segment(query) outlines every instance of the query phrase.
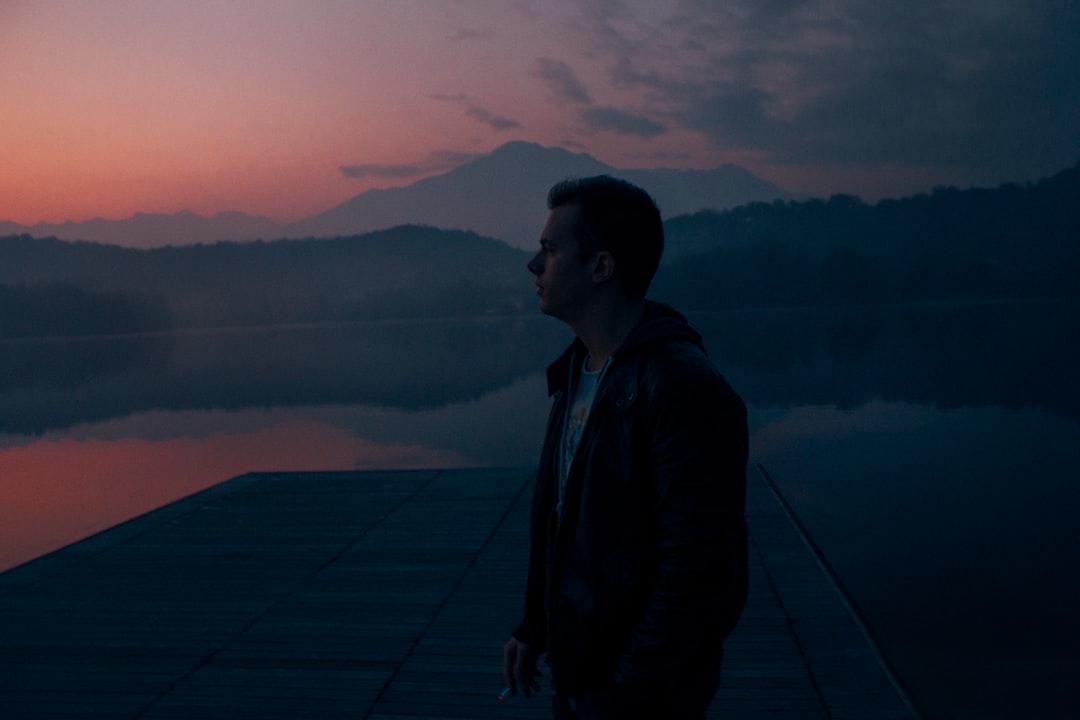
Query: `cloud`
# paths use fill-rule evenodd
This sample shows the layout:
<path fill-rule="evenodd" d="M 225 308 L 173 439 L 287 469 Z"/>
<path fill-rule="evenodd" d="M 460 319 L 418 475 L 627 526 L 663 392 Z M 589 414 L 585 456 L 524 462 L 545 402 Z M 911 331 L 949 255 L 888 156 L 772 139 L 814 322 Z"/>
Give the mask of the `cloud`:
<path fill-rule="evenodd" d="M 1073 3 L 1020 3 L 998 0 L 975 3 L 942 3 L 919 0 L 899 4 L 862 0 L 678 0 L 667 6 L 622 3 L 619 12 L 599 11 L 595 3 L 579 0 L 579 14 L 564 29 L 571 42 L 590 49 L 586 58 L 604 71 L 613 91 L 637 97 L 633 114 L 669 128 L 699 131 L 719 148 L 751 150 L 775 163 L 934 166 L 1021 179 L 1069 166 L 1080 159 L 1080 133 L 1075 132 L 1075 118 L 1080 115 L 1080 45 L 1080 7 Z M 546 59 L 537 73 L 557 100 L 591 105 L 590 97 L 568 64 Z M 594 111 L 585 123 L 600 126 L 605 117 Z M 616 116 L 610 116 L 610 128 L 620 126 Z"/>
<path fill-rule="evenodd" d="M 406 179 L 424 176 L 437 172 L 450 170 L 482 157 L 477 153 L 465 153 L 447 150 L 440 150 L 430 153 L 424 163 L 413 165 L 361 164 L 340 166 L 339 170 L 345 177 L 353 179 Z"/>
<path fill-rule="evenodd" d="M 665 126 L 642 116 L 636 115 L 611 107 L 602 108 L 587 108 L 581 111 L 580 117 L 589 130 L 597 132 L 608 131 L 626 135 L 630 135 L 647 138 L 659 135 L 667 131 Z"/>
<path fill-rule="evenodd" d="M 447 170 L 455 168 L 478 159 L 484 155 L 483 153 L 468 153 L 446 150 L 439 150 L 431 153 L 425 166 L 429 169 L 443 169 Z"/>
<path fill-rule="evenodd" d="M 537 69 L 534 73 L 547 87 L 557 105 L 578 105 L 578 119 L 585 133 L 609 132 L 646 138 L 657 136 L 667 131 L 666 126 L 643 115 L 611 106 L 596 107 L 592 97 L 571 67 L 566 62 L 541 57 L 537 62 Z"/>
<path fill-rule="evenodd" d="M 521 124 L 517 121 L 510 118 L 496 115 L 485 109 L 477 106 L 471 106 L 466 109 L 466 115 L 489 126 L 494 130 L 501 131 L 520 128 Z"/>
<path fill-rule="evenodd" d="M 537 69 L 535 74 L 546 86 L 557 104 L 592 104 L 592 99 L 582 83 L 578 79 L 572 68 L 565 62 L 546 58 L 542 58 L 537 61 Z"/>
<path fill-rule="evenodd" d="M 521 124 L 514 119 L 498 115 L 476 104 L 466 94 L 447 95 L 435 94 L 430 98 L 443 102 L 451 103 L 463 107 L 466 116 L 485 124 L 497 131 L 503 131 L 520 128 Z"/>
<path fill-rule="evenodd" d="M 362 165 L 345 165 L 338 168 L 345 177 L 356 179 L 378 178 L 383 179 L 397 179 L 415 177 L 424 173 L 424 169 L 413 165 L 360 164 Z"/>

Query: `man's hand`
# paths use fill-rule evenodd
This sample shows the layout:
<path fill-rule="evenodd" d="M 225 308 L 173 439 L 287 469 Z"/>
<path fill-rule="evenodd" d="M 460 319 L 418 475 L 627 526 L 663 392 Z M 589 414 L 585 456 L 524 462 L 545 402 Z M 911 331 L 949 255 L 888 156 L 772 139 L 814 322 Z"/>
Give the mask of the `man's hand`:
<path fill-rule="evenodd" d="M 527 698 L 531 697 L 532 691 L 538 691 L 540 687 L 536 679 L 540 674 L 536 665 L 536 655 L 529 645 L 513 637 L 504 645 L 504 677 L 511 694 L 516 695 L 520 683 L 523 695 Z"/>

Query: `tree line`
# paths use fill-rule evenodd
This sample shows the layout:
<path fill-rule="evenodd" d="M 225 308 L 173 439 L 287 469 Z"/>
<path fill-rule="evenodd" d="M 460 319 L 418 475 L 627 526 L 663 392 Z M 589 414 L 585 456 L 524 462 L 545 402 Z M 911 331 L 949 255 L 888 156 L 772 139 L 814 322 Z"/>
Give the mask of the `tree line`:
<path fill-rule="evenodd" d="M 530 253 L 473 233 L 422 226 L 402 226 L 351 237 L 222 243 L 137 250 L 101 244 L 15 236 L 0 239 L 0 337 L 134 333 L 163 329 L 370 319 L 451 317 L 536 312 L 532 286 L 524 267 Z M 1038 183 L 1008 184 L 992 189 L 937 188 L 931 193 L 870 204 L 845 194 L 822 200 L 754 203 L 723 212 L 707 211 L 668 219 L 665 225 L 668 246 L 652 294 L 685 309 L 868 304 L 962 300 L 1075 297 L 1080 287 L 1080 169 L 1079 165 Z"/>
<path fill-rule="evenodd" d="M 773 306 L 1064 297 L 1077 296 L 1080 285 L 1080 171 L 1079 166 L 1029 185 L 1006 184 L 994 189 L 937 188 L 931 193 L 869 205 L 850 195 L 800 202 L 755 203 L 725 212 L 709 211 L 673 219 L 666 224 L 671 256 L 657 279 L 656 293 L 681 305 L 695 307 Z"/>
<path fill-rule="evenodd" d="M 139 250 L 95 243 L 37 239 L 25 235 L 0 238 L 0 285 L 7 289 L 0 299 L 0 337 L 113 333 L 178 328 L 245 326 L 414 317 L 456 317 L 521 311 L 530 289 L 523 280 L 526 252 L 472 233 L 417 226 L 403 226 L 387 230 L 342 238 L 217 243 Z"/>
<path fill-rule="evenodd" d="M 94 291 L 65 282 L 52 282 L 32 285 L 0 285 L 0 338 L 133 334 L 170 329 L 173 325 L 171 311 L 164 302 L 157 298 L 114 291 Z"/>

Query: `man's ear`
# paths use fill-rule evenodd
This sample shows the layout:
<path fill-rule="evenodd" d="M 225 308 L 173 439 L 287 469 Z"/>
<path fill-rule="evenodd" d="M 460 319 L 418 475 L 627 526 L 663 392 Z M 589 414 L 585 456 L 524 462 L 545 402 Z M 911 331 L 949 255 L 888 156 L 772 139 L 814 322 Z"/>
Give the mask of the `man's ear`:
<path fill-rule="evenodd" d="M 595 255 L 592 276 L 594 283 L 601 284 L 611 281 L 614 277 L 615 267 L 615 259 L 611 252 L 607 251 L 598 251 Z"/>

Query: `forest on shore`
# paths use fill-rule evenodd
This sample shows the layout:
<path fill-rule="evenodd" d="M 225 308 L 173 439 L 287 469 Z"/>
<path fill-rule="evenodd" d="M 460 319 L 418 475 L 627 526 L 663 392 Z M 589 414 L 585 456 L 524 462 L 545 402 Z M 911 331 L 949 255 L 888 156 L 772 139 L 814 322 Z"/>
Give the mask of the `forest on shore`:
<path fill-rule="evenodd" d="M 14 338 L 135 333 L 176 329 L 399 318 L 457 317 L 535 312 L 534 290 L 524 266 L 531 253 L 471 232 L 408 225 L 356 236 L 187 245 L 142 250 L 19 235 L 0 238 L 0 337 Z M 853 196 L 750 204 L 722 212 L 706 211 L 666 220 L 667 249 L 651 295 L 685 310 L 1075 297 L 1080 289 L 1080 173 L 1079 165 L 1039 182 L 973 189 L 939 188 L 928 194 L 868 204 Z"/>

